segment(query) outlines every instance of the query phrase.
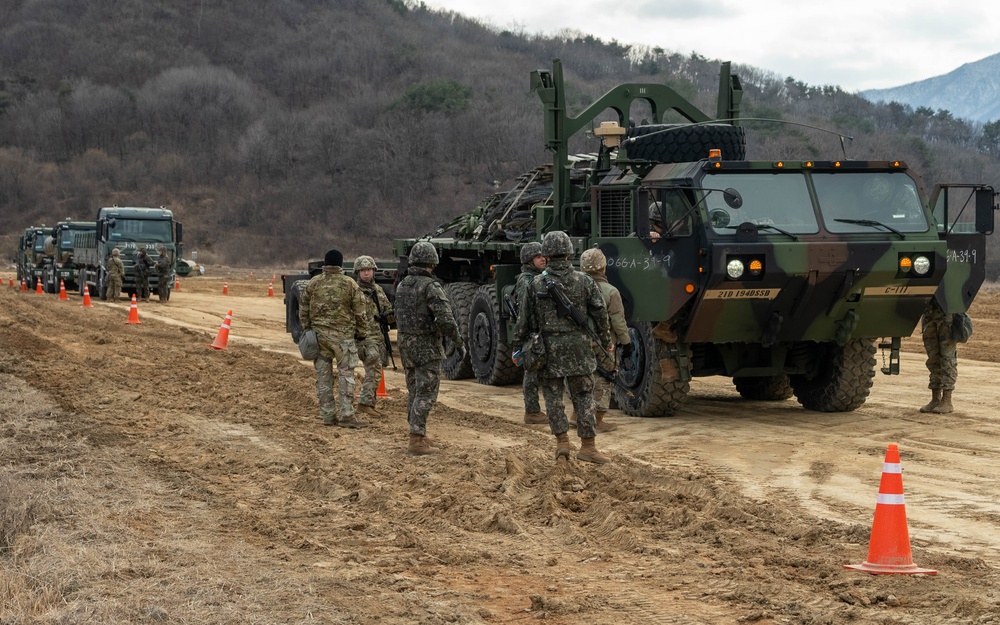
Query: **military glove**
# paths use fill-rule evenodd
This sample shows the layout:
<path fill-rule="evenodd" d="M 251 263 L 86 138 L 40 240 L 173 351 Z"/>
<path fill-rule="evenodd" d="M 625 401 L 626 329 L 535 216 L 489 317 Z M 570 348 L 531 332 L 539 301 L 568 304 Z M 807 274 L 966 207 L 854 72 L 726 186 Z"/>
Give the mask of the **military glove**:
<path fill-rule="evenodd" d="M 634 345 L 630 342 L 625 344 L 620 344 L 621 352 L 623 358 L 630 358 L 634 352 Z"/>

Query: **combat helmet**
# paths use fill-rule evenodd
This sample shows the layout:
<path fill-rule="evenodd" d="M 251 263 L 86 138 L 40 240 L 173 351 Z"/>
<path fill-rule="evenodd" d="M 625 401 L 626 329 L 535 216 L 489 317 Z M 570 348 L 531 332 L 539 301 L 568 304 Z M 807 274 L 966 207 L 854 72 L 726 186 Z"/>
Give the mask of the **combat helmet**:
<path fill-rule="evenodd" d="M 375 261 L 371 256 L 361 255 L 355 259 L 353 268 L 355 275 L 362 270 L 368 269 L 377 270 L 378 268 Z"/>
<path fill-rule="evenodd" d="M 584 251 L 580 257 L 580 267 L 582 271 L 589 273 L 603 273 L 607 265 L 607 259 L 603 252 L 598 248 L 591 248 Z"/>
<path fill-rule="evenodd" d="M 573 254 L 574 250 L 573 245 L 568 235 L 562 231 L 550 231 L 544 235 L 541 245 L 542 255 L 547 257 L 558 256 L 568 256 Z"/>
<path fill-rule="evenodd" d="M 661 208 L 661 203 L 657 201 L 654 201 L 649 204 L 648 211 L 648 217 L 651 222 L 662 222 L 663 218 Z"/>
<path fill-rule="evenodd" d="M 530 242 L 523 246 L 520 251 L 520 260 L 522 264 L 526 264 L 531 263 L 534 258 L 542 254 L 542 247 L 540 243 L 536 242 Z"/>
<path fill-rule="evenodd" d="M 413 265 L 437 265 L 439 261 L 437 250 L 430 242 L 424 241 L 420 241 L 415 243 L 409 254 L 408 259 L 409 263 Z"/>

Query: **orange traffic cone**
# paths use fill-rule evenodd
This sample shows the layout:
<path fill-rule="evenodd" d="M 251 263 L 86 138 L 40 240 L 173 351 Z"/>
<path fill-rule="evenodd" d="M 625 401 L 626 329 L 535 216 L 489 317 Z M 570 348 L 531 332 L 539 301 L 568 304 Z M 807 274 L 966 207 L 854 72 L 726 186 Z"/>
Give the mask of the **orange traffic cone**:
<path fill-rule="evenodd" d="M 213 343 L 208 345 L 217 350 L 225 350 L 227 347 L 228 339 L 231 323 L 232 311 L 229 310 L 221 326 Z"/>
<path fill-rule="evenodd" d="M 22 278 L 21 283 L 21 291 L 27 291 L 27 284 L 25 278 Z"/>
<path fill-rule="evenodd" d="M 377 389 L 376 396 L 384 398 L 388 396 L 386 389 L 385 383 L 384 370 L 383 370 L 381 375 L 381 379 L 379 385 Z"/>
<path fill-rule="evenodd" d="M 864 563 L 857 565 L 843 565 L 847 568 L 877 574 L 937 574 L 936 570 L 918 568 L 913 562 L 908 534 L 899 452 L 896 444 L 889 444 L 885 458 L 871 534 L 868 555 Z"/>
<path fill-rule="evenodd" d="M 128 318 L 126 324 L 139 324 L 141 323 L 139 319 L 137 303 L 136 295 L 133 293 L 131 300 L 131 304 L 129 313 Z"/>
<path fill-rule="evenodd" d="M 42 294 L 43 292 L 42 281 L 39 279 L 36 283 L 36 288 L 35 292 L 38 294 Z"/>
<path fill-rule="evenodd" d="M 89 291 L 89 285 L 85 284 L 84 289 L 83 300 L 82 307 L 87 308 L 93 307 Z"/>
<path fill-rule="evenodd" d="M 180 290 L 181 288 L 181 284 L 179 280 L 179 278 L 175 278 L 175 282 L 174 289 L 176 290 Z"/>
<path fill-rule="evenodd" d="M 15 285 L 14 278 L 10 278 L 9 281 L 9 286 L 13 288 Z"/>
<path fill-rule="evenodd" d="M 68 301 L 68 296 L 65 287 L 64 282 L 61 278 L 60 281 L 59 300 Z"/>
<path fill-rule="evenodd" d="M 222 294 L 224 295 L 228 295 L 229 293 L 228 284 L 227 280 L 224 284 Z"/>
<path fill-rule="evenodd" d="M 254 280 L 254 276 L 252 270 L 249 275 L 250 280 Z"/>
<path fill-rule="evenodd" d="M 276 280 L 276 274 L 273 273 L 272 276 L 271 282 L 272 280 L 272 282 Z"/>
<path fill-rule="evenodd" d="M 268 297 L 274 297 L 274 293 L 273 284 L 269 284 L 268 291 L 267 293 Z"/>

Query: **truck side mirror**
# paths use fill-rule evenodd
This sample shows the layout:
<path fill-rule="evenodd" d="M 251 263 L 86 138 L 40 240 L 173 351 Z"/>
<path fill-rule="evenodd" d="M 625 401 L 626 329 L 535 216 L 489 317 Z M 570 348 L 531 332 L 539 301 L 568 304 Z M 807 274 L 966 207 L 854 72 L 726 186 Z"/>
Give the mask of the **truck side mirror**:
<path fill-rule="evenodd" d="M 724 199 L 726 203 L 730 208 L 737 209 L 741 208 L 743 204 L 743 199 L 739 191 L 734 188 L 730 187 L 723 190 Z"/>
<path fill-rule="evenodd" d="M 998 209 L 993 201 L 997 194 L 992 187 L 984 187 L 976 189 L 975 194 L 976 220 L 976 231 L 982 234 L 988 235 L 993 233 L 994 228 L 994 211 Z"/>

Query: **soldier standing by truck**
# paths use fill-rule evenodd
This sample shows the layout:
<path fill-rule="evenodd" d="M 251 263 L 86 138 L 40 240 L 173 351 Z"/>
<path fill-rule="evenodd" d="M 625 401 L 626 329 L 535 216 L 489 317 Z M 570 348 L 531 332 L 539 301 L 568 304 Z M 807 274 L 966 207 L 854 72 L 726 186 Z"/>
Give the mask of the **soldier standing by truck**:
<path fill-rule="evenodd" d="M 527 292 L 534 278 L 546 268 L 546 260 L 541 251 L 541 244 L 537 242 L 529 242 L 520 249 L 521 271 L 517 278 L 514 290 L 514 302 L 516 307 L 522 307 L 527 297 Z M 524 424 L 545 424 L 549 422 L 547 415 L 541 411 L 539 399 L 540 392 L 538 375 L 537 371 L 525 370 L 523 374 L 522 387 L 525 407 Z"/>
<path fill-rule="evenodd" d="M 111 254 L 107 262 L 108 281 L 107 294 L 110 300 L 117 302 L 123 285 L 125 273 L 124 265 L 120 257 L 120 251 L 117 247 L 112 249 Z"/>
<path fill-rule="evenodd" d="M 451 304 L 441 285 L 432 274 L 439 261 L 437 251 L 430 242 L 420 241 L 415 243 L 409 253 L 407 274 L 397 287 L 395 300 L 399 350 L 405 373 L 408 395 L 407 405 L 409 429 L 409 441 L 407 453 L 411 455 L 427 455 L 441 452 L 426 436 L 426 419 L 437 399 L 440 381 L 440 367 L 443 357 L 442 338 L 449 339 L 448 353 L 465 348 L 452 312 Z"/>
<path fill-rule="evenodd" d="M 357 344 L 365 340 L 368 326 L 367 310 L 361 288 L 342 271 L 343 256 L 340 251 L 333 249 L 326 252 L 322 273 L 312 278 L 302 292 L 300 303 L 299 316 L 303 330 L 315 330 L 320 353 L 314 361 L 317 379 L 316 386 L 321 416 L 325 425 L 353 428 L 368 427 L 367 423 L 357 420 L 353 406 L 355 385 L 354 370 L 359 364 Z M 339 397 L 335 400 L 333 389 L 333 361 L 337 363 Z"/>
<path fill-rule="evenodd" d="M 557 439 L 556 459 L 569 456 L 572 450 L 567 433 L 569 428 L 563 401 L 564 384 L 568 389 L 577 417 L 577 432 L 581 439 L 581 447 L 577 459 L 600 464 L 607 463 L 610 459 L 596 449 L 595 440 L 596 436 L 593 394 L 596 365 L 591 339 L 585 326 L 589 321 L 604 344 L 610 344 L 608 315 L 601 293 L 595 282 L 586 274 L 574 270 L 568 258 L 573 252 L 572 241 L 564 231 L 549 231 L 542 240 L 542 253 L 547 259 L 547 269 L 534 279 L 516 323 L 514 338 L 516 345 L 523 345 L 534 335 L 540 335 L 545 350 L 544 363 L 539 372 L 551 432 Z"/>
<path fill-rule="evenodd" d="M 148 255 L 145 246 L 141 246 L 135 256 L 135 267 L 136 295 L 139 300 L 144 301 L 148 301 L 150 295 L 149 276 L 153 266 L 153 262 Z"/>
<path fill-rule="evenodd" d="M 159 302 L 164 303 L 169 301 L 171 276 L 173 268 L 173 262 L 169 252 L 165 246 L 158 246 L 158 252 L 159 256 L 155 264 L 155 268 L 157 275 L 157 289 Z"/>
<path fill-rule="evenodd" d="M 391 347 L 388 334 L 388 325 L 394 321 L 392 306 L 382 287 L 374 282 L 374 272 L 379 268 L 371 256 L 363 255 L 356 258 L 354 264 L 354 275 L 365 297 L 368 323 L 367 338 L 358 345 L 359 356 L 364 367 L 365 373 L 358 402 L 358 412 L 377 417 L 383 416 L 376 409 L 377 388 L 384 368 L 388 361 L 388 354 Z"/>
<path fill-rule="evenodd" d="M 957 379 L 957 343 L 952 334 L 955 315 L 945 313 L 936 300 L 932 297 L 921 319 L 922 339 L 927 357 L 926 366 L 929 372 L 929 387 L 932 392 L 932 400 L 921 408 L 919 412 L 943 414 L 953 412 L 952 395 Z"/>
<path fill-rule="evenodd" d="M 608 282 L 606 275 L 607 258 L 599 248 L 591 248 L 582 253 L 580 259 L 580 268 L 593 278 L 599 289 L 606 306 L 610 325 L 613 336 L 622 349 L 622 357 L 627 358 L 631 356 L 633 349 L 628 330 L 624 306 L 619 290 Z M 609 409 L 613 382 L 597 375 L 595 379 L 595 406 L 596 432 L 603 433 L 614 431 L 618 426 L 602 421 Z M 608 371 L 618 371 L 618 364 L 615 351 L 610 353 L 595 343 L 593 347 L 598 364 Z"/>

